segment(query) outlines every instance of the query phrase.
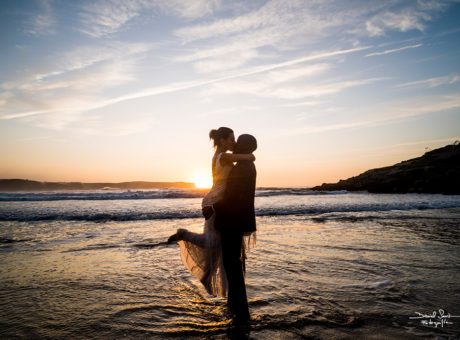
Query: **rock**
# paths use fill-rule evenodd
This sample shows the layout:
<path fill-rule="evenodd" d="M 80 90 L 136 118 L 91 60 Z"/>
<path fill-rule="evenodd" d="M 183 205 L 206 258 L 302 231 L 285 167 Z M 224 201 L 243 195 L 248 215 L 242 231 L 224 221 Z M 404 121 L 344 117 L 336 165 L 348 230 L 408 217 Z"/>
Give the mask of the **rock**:
<path fill-rule="evenodd" d="M 311 189 L 318 191 L 334 191 L 338 190 L 359 191 L 366 191 L 374 193 L 431 193 L 454 194 L 460 194 L 460 145 L 457 143 L 427 152 L 423 156 L 413 159 L 407 160 L 391 166 L 369 170 L 357 176 L 342 180 L 336 183 L 324 183 Z"/>

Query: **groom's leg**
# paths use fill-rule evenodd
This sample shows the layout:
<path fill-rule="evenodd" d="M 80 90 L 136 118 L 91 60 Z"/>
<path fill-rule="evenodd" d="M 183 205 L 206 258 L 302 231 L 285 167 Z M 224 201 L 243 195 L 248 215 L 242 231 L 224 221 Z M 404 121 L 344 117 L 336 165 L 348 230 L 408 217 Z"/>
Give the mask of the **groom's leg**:
<path fill-rule="evenodd" d="M 246 291 L 243 271 L 241 257 L 241 253 L 243 234 L 235 232 L 222 232 L 222 251 L 224 267 L 226 271 L 229 286 L 228 295 L 228 304 L 237 317 L 245 320 L 249 318 L 249 314 Z"/>

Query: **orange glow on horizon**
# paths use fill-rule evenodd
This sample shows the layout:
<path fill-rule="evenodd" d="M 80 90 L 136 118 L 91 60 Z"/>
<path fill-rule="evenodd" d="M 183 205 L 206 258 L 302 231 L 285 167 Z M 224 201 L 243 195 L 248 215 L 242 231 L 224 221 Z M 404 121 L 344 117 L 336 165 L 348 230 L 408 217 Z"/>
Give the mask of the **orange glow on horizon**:
<path fill-rule="evenodd" d="M 194 181 L 195 186 L 200 189 L 206 189 L 211 188 L 213 184 L 212 177 L 202 174 L 198 174 L 200 175 L 197 175 Z"/>
<path fill-rule="evenodd" d="M 208 189 L 212 187 L 212 178 L 203 174 L 201 174 L 196 176 L 194 181 L 195 185 L 198 189 Z"/>

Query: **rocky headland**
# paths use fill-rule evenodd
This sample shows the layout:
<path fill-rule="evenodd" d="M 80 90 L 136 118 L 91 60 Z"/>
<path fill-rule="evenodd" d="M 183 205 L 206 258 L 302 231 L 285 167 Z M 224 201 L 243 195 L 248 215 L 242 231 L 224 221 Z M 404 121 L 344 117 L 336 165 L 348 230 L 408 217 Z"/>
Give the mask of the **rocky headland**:
<path fill-rule="evenodd" d="M 367 191 L 373 193 L 427 193 L 460 194 L 460 145 L 457 143 L 427 152 L 421 157 L 410 159 L 391 166 L 369 170 L 357 176 L 342 180 L 336 183 L 324 183 L 311 189 L 317 191 L 334 191 L 338 190 L 357 191 Z"/>

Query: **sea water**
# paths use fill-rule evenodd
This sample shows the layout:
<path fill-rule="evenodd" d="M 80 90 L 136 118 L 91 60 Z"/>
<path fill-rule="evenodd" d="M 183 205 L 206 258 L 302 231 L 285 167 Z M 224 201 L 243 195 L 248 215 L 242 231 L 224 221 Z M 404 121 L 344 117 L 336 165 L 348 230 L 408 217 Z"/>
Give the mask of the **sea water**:
<path fill-rule="evenodd" d="M 460 333 L 460 196 L 413 194 L 379 194 L 339 192 L 317 193 L 301 188 L 259 188 L 256 193 L 257 245 L 248 253 L 246 281 L 251 319 L 250 327 L 242 331 L 233 325 L 225 306 L 225 299 L 210 296 L 182 264 L 177 244 L 167 245 L 164 241 L 180 227 L 197 232 L 202 231 L 201 202 L 204 192 L 199 190 L 119 190 L 0 193 L 0 338 L 69 338 L 76 339 L 99 338 L 217 338 L 288 339 L 422 338 L 457 339 Z"/>

